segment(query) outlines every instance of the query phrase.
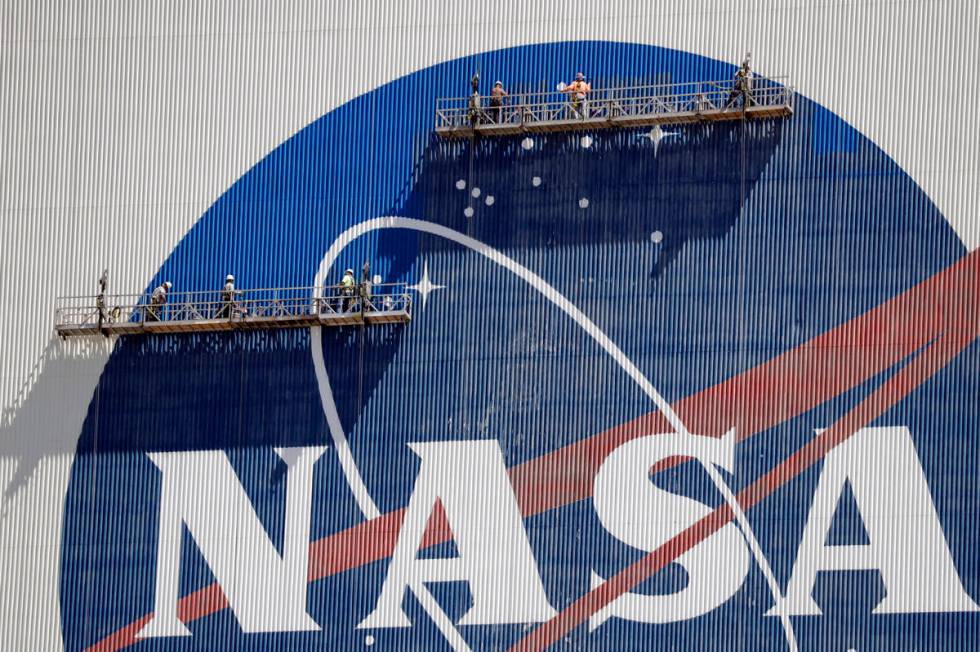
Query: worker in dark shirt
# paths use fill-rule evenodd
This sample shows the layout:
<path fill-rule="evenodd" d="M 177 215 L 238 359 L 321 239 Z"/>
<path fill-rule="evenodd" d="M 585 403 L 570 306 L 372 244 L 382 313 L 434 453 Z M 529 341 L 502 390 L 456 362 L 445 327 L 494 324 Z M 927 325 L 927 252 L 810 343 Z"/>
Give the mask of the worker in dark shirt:
<path fill-rule="evenodd" d="M 751 95 L 752 77 L 752 73 L 750 65 L 750 59 L 751 55 L 749 52 L 736 72 L 734 77 L 732 89 L 725 107 L 730 107 L 734 106 L 736 100 L 740 97 L 742 98 L 742 105 L 744 109 L 755 103 Z"/>
<path fill-rule="evenodd" d="M 106 310 L 106 293 L 108 285 L 108 271 L 106 268 L 99 279 L 99 293 L 96 298 L 96 306 L 98 314 L 98 326 L 101 333 L 103 325 L 108 316 Z"/>
<path fill-rule="evenodd" d="M 483 115 L 481 107 L 481 98 L 479 92 L 479 83 L 480 77 L 478 73 L 471 78 L 471 93 L 468 102 L 468 115 L 471 126 L 475 126 L 481 122 Z"/>
<path fill-rule="evenodd" d="M 504 104 L 505 98 L 509 97 L 509 93 L 505 90 L 501 81 L 496 81 L 491 92 L 490 105 L 490 115 L 495 124 L 501 124 L 502 120 L 502 108 Z"/>

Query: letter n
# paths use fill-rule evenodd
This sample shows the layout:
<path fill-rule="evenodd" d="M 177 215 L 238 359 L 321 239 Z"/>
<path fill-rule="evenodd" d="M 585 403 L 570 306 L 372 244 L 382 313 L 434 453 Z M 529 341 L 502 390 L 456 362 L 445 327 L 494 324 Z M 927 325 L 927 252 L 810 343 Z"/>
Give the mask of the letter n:
<path fill-rule="evenodd" d="M 147 453 L 163 474 L 157 557 L 154 617 L 137 633 L 136 638 L 189 636 L 190 632 L 177 615 L 182 529 L 185 525 L 215 577 L 244 632 L 315 631 L 320 628 L 306 612 L 309 537 L 314 464 L 326 447 L 275 448 L 287 465 L 283 552 L 280 556 L 263 526 L 226 455 L 220 451 Z"/>

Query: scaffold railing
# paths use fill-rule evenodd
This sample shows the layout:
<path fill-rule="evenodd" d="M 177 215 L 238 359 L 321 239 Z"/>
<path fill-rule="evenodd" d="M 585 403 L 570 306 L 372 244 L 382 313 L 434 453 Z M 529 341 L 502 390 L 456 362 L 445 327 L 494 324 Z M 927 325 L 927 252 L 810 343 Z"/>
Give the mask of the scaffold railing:
<path fill-rule="evenodd" d="M 412 297 L 404 283 L 384 284 L 361 284 L 349 292 L 340 286 L 272 288 L 245 290 L 236 290 L 230 300 L 221 291 L 169 292 L 165 303 L 156 305 L 149 294 L 58 297 L 55 309 L 56 332 L 61 336 L 113 335 L 286 328 L 310 326 L 348 326 L 411 322 Z"/>
<path fill-rule="evenodd" d="M 511 135 L 529 132 L 545 132 L 677 124 L 705 121 L 738 120 L 745 118 L 786 117 L 793 114 L 794 91 L 785 77 L 770 78 L 755 76 L 750 78 L 748 90 L 744 93 L 736 89 L 732 80 L 637 86 L 591 90 L 584 100 L 562 91 L 539 93 L 513 93 L 497 107 L 488 96 L 441 98 L 436 101 L 435 120 L 437 134 L 450 139 L 475 135 Z"/>

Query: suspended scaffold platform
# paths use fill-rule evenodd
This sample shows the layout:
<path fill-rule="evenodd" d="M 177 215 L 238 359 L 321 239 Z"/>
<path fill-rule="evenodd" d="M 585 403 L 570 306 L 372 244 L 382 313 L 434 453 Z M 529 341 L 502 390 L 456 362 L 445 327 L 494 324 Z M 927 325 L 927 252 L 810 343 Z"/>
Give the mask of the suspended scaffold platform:
<path fill-rule="evenodd" d="M 377 284 L 354 288 L 354 294 L 345 294 L 339 286 L 277 288 L 236 291 L 232 301 L 225 300 L 220 291 L 169 293 L 164 305 L 153 305 L 150 295 L 133 295 L 61 297 L 56 300 L 56 333 L 62 337 L 104 335 L 128 335 L 146 333 L 175 333 L 288 328 L 316 326 L 338 327 L 411 322 L 412 299 L 405 284 Z"/>
<path fill-rule="evenodd" d="M 468 138 L 474 136 L 508 136 L 521 134 L 636 127 L 761 118 L 790 117 L 793 113 L 794 90 L 784 77 L 769 78 L 752 76 L 746 94 L 733 90 L 733 80 L 625 87 L 592 90 L 583 101 L 563 91 L 512 94 L 496 107 L 487 96 L 473 97 L 441 98 L 436 101 L 435 132 L 443 138 Z"/>

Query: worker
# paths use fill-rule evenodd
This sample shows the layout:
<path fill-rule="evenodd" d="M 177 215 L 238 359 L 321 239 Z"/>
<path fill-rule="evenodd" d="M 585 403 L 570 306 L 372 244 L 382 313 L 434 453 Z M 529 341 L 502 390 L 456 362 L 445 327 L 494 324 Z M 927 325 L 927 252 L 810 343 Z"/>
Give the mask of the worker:
<path fill-rule="evenodd" d="M 588 117 L 588 95 L 591 91 L 591 87 L 582 72 L 578 72 L 575 77 L 575 81 L 565 87 L 563 92 L 569 95 L 569 102 L 573 112 L 579 117 L 584 119 Z"/>
<path fill-rule="evenodd" d="M 752 74 L 750 63 L 751 53 L 747 53 L 741 65 L 737 70 L 734 76 L 733 85 L 727 102 L 726 107 L 734 106 L 736 100 L 741 96 L 743 109 L 754 104 L 751 94 Z"/>
<path fill-rule="evenodd" d="M 726 101 L 726 108 L 734 106 L 735 102 L 741 93 L 741 81 L 743 73 L 742 69 L 740 66 L 736 71 L 733 80 L 732 85 L 728 99 Z"/>
<path fill-rule="evenodd" d="M 505 90 L 501 81 L 496 81 L 491 92 L 490 104 L 491 108 L 490 114 L 495 124 L 501 124 L 502 120 L 502 109 L 505 98 L 509 97 L 509 93 Z"/>
<path fill-rule="evenodd" d="M 365 262 L 362 268 L 362 279 L 358 287 L 358 293 L 361 300 L 362 312 L 371 309 L 372 280 L 371 279 L 369 262 L 365 261 Z"/>
<path fill-rule="evenodd" d="M 162 313 L 163 307 L 167 302 L 169 292 L 172 287 L 171 281 L 166 281 L 153 290 L 150 299 L 150 304 L 146 312 L 145 321 L 160 321 Z"/>
<path fill-rule="evenodd" d="M 751 52 L 747 52 L 741 66 L 744 72 L 743 73 L 743 85 L 745 100 L 748 106 L 756 104 L 752 95 L 753 87 L 753 72 L 750 65 L 751 56 Z"/>
<path fill-rule="evenodd" d="M 231 274 L 227 274 L 221 294 L 221 303 L 216 318 L 219 319 L 226 317 L 230 317 L 239 310 L 235 301 L 235 296 L 241 294 L 241 291 L 235 289 L 235 277 Z"/>
<path fill-rule="evenodd" d="M 471 79 L 471 92 L 468 104 L 468 115 L 471 126 L 475 126 L 480 123 L 483 115 L 481 107 L 481 100 L 479 92 L 479 85 L 480 77 L 478 72 Z"/>
<path fill-rule="evenodd" d="M 99 279 L 99 293 L 96 298 L 96 305 L 98 313 L 98 326 L 100 331 L 102 331 L 104 321 L 107 319 L 105 297 L 108 285 L 108 270 L 105 269 Z"/>
<path fill-rule="evenodd" d="M 353 269 L 347 268 L 340 282 L 339 287 L 342 298 L 342 312 L 349 312 L 354 302 L 355 284 L 356 286 Z"/>
<path fill-rule="evenodd" d="M 705 95 L 701 92 L 697 92 L 694 97 L 694 108 L 696 112 L 701 112 L 707 109 L 711 108 L 711 106 Z"/>

